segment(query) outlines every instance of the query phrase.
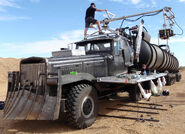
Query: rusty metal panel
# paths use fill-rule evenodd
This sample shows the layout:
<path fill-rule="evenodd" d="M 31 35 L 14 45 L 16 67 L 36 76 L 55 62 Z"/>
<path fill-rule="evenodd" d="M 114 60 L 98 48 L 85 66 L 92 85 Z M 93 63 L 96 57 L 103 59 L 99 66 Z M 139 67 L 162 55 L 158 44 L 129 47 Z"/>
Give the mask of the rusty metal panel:
<path fill-rule="evenodd" d="M 8 109 L 7 113 L 4 114 L 4 119 L 9 119 L 9 117 L 14 111 L 14 110 L 18 104 L 24 92 L 24 90 L 15 91 L 18 93 L 16 93 L 17 95 L 13 98 L 14 102 L 13 100 L 11 104 L 10 103 L 11 107 Z"/>
<path fill-rule="evenodd" d="M 51 120 L 58 119 L 60 106 L 61 92 L 57 91 L 57 96 L 49 96 L 46 92 L 46 76 L 40 74 L 45 74 L 46 72 L 46 68 L 45 63 L 40 63 L 36 64 L 23 64 L 21 65 L 21 69 L 20 80 L 15 78 L 11 78 L 14 80 L 20 81 L 20 85 L 15 82 L 17 84 L 12 84 L 9 88 L 10 88 L 7 95 L 6 105 L 6 109 L 4 111 L 4 119 L 28 120 Z"/>
<path fill-rule="evenodd" d="M 17 103 L 17 105 L 15 105 L 12 111 L 8 116 L 8 119 L 15 119 L 20 112 L 22 111 L 22 107 L 25 102 L 27 99 L 29 92 L 25 90 L 24 91 Z"/>
<path fill-rule="evenodd" d="M 45 68 L 46 64 L 44 63 L 39 63 L 37 64 L 22 64 L 21 67 L 21 85 L 23 85 L 25 81 L 26 80 L 30 82 L 33 82 L 34 84 L 35 80 L 38 80 L 39 76 L 39 73 L 45 73 L 46 71 L 46 66 Z"/>
<path fill-rule="evenodd" d="M 11 82 L 8 82 L 8 88 L 7 95 L 5 103 L 4 113 L 6 113 L 7 112 L 9 108 L 11 103 L 10 103 L 16 94 L 15 92 L 19 85 L 19 72 L 11 72 L 13 73 L 9 73 L 8 78 L 11 79 Z"/>
<path fill-rule="evenodd" d="M 58 71 L 58 80 L 57 95 L 57 99 L 55 107 L 54 115 L 53 120 L 57 120 L 59 118 L 60 110 L 61 97 L 62 93 L 62 72 L 60 68 Z"/>
<path fill-rule="evenodd" d="M 29 110 L 31 106 L 32 102 L 33 104 L 33 99 L 35 95 L 30 92 L 29 93 L 27 100 L 26 99 L 24 106 L 23 104 L 22 110 L 17 116 L 15 119 L 20 120 L 25 120 L 29 112 Z"/>
<path fill-rule="evenodd" d="M 4 114 L 7 114 L 11 108 L 15 101 L 17 97 L 19 92 L 18 91 L 16 92 L 12 92 L 13 95 L 14 93 L 13 97 L 10 98 L 8 104 L 6 101 L 5 106 L 6 106 L 4 110 Z"/>
<path fill-rule="evenodd" d="M 39 74 L 43 74 L 46 72 L 46 68 L 45 63 L 40 63 L 36 64 L 21 64 L 21 67 L 20 72 L 21 70 L 20 80 L 17 78 L 19 78 L 18 76 L 20 75 L 16 75 L 17 77 L 16 79 L 14 75 L 13 76 L 12 80 L 16 81 L 10 86 L 7 94 L 6 103 L 6 107 L 4 110 L 4 119 L 13 119 L 22 120 L 26 119 L 31 120 L 37 120 L 44 106 L 45 98 L 45 94 L 46 76 L 41 75 Z M 19 81 L 20 81 L 20 84 L 16 84 L 19 83 Z"/>
<path fill-rule="evenodd" d="M 44 100 L 44 96 L 36 96 L 34 102 L 28 115 L 26 119 L 29 120 L 37 120 L 38 117 L 42 108 Z"/>
<path fill-rule="evenodd" d="M 13 83 L 8 83 L 8 89 L 6 98 L 5 103 L 4 112 L 6 112 L 8 107 L 9 102 L 12 95 L 13 93 L 14 95 L 14 92 L 10 92 L 12 88 L 13 87 L 15 86 L 11 84 Z"/>
<path fill-rule="evenodd" d="M 56 107 L 57 98 L 56 97 L 48 96 L 47 94 L 44 105 L 40 114 L 38 120 L 53 120 L 54 119 L 55 105 Z"/>

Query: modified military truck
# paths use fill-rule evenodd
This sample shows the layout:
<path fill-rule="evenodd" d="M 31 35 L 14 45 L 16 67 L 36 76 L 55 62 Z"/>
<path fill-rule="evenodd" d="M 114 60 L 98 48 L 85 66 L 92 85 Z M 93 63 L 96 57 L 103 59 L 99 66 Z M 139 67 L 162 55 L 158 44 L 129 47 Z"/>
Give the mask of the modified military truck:
<path fill-rule="evenodd" d="M 137 101 L 143 98 L 150 99 L 151 93 L 146 94 L 143 88 L 145 82 L 150 82 L 157 83 L 157 81 L 162 82 L 167 81 L 167 84 L 172 84 L 176 81 L 180 81 L 181 76 L 178 69 L 179 65 L 178 60 L 170 53 L 168 49 L 164 48 L 164 45 L 160 46 L 150 43 L 150 36 L 147 31 L 143 26 L 143 22 L 142 20 L 140 26 L 129 28 L 121 28 L 114 30 L 110 30 L 108 27 L 108 22 L 111 19 L 106 19 L 104 24 L 104 29 L 111 31 L 102 35 L 91 35 L 85 40 L 80 41 L 70 45 L 69 48 L 62 48 L 60 51 L 52 52 L 52 57 L 48 58 L 34 57 L 23 59 L 20 63 L 20 71 L 16 72 L 10 72 L 8 75 L 8 89 L 4 111 L 4 119 L 27 120 L 52 120 L 65 119 L 72 125 L 77 128 L 85 128 L 91 126 L 96 119 L 98 112 L 98 99 L 118 92 L 128 92 L 130 97 L 133 101 Z M 142 64 L 145 64 L 151 71 L 146 75 L 141 75 L 140 72 Z M 158 11 L 163 11 L 163 9 Z"/>

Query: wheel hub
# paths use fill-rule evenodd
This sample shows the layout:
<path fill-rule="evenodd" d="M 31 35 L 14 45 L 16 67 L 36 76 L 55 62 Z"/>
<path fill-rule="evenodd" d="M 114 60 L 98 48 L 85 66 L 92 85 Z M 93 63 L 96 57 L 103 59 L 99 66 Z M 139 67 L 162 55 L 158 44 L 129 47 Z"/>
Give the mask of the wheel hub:
<path fill-rule="evenodd" d="M 88 96 L 84 98 L 82 104 L 82 108 L 81 108 L 83 116 L 86 118 L 89 118 L 92 114 L 94 110 L 94 103 L 93 99 L 89 96 Z"/>

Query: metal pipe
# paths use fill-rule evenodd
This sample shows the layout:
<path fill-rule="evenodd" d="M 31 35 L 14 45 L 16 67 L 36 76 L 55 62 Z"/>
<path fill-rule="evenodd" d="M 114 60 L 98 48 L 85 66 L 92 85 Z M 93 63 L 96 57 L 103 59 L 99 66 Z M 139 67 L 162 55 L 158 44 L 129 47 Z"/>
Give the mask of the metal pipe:
<path fill-rule="evenodd" d="M 100 22 L 101 23 L 108 23 L 114 21 L 121 20 L 129 18 L 138 16 L 145 15 L 153 13 L 160 12 L 167 8 L 166 6 L 166 8 L 158 10 L 147 12 L 137 14 L 126 16 L 119 17 L 115 18 L 107 19 Z"/>
<path fill-rule="evenodd" d="M 165 11 L 168 12 L 173 8 L 170 7 L 164 7 L 163 9 L 151 11 L 137 14 L 125 16 L 114 18 L 107 18 L 102 21 L 99 22 L 102 23 L 103 23 L 107 25 L 109 23 L 113 21 L 116 21 L 125 19 L 134 17 L 144 15 L 155 13 L 164 11 L 165 13 Z"/>

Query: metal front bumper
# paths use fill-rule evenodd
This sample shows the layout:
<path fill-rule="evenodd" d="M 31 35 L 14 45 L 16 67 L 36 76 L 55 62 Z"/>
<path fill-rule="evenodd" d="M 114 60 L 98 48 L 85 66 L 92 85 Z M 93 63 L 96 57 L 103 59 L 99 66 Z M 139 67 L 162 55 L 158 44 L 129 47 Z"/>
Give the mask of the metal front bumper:
<path fill-rule="evenodd" d="M 45 91 L 42 96 L 36 91 L 38 91 L 37 88 L 35 93 L 30 89 L 33 87 L 21 87 L 20 89 L 19 79 L 18 79 L 15 78 L 18 78 L 19 74 L 18 72 L 13 72 L 11 75 L 13 81 L 9 82 L 8 90 L 6 99 L 5 103 L 4 114 L 4 119 L 21 120 L 57 120 L 59 117 L 59 115 L 61 103 L 64 103 L 64 100 L 61 101 L 61 94 L 59 90 L 61 90 L 61 88 L 57 88 L 57 92 L 57 96 L 49 96 L 49 93 L 48 95 L 47 90 L 42 90 Z"/>

